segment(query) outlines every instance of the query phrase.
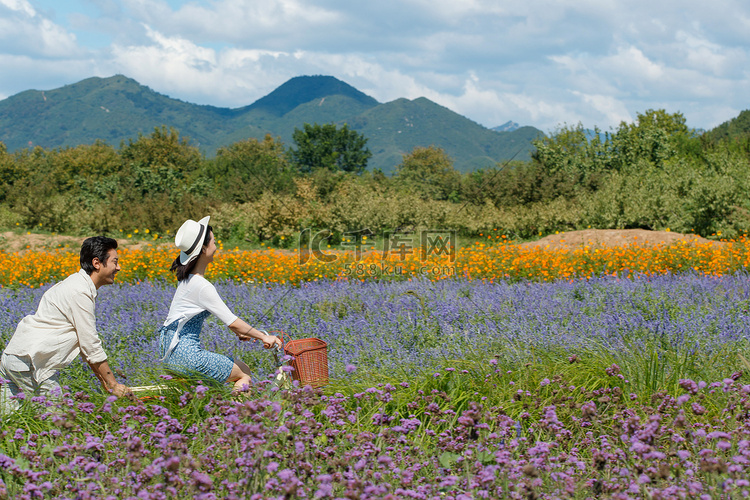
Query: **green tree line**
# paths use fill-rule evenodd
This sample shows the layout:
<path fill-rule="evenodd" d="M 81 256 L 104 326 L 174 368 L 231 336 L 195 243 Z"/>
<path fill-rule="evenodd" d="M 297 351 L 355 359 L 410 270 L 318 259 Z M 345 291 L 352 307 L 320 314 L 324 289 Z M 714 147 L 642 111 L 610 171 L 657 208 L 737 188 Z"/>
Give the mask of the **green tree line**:
<path fill-rule="evenodd" d="M 366 168 L 370 154 L 364 137 L 344 126 L 308 124 L 295 132 L 291 147 L 272 137 L 243 140 L 220 149 L 215 157 L 207 158 L 174 128 L 161 127 L 115 147 L 102 142 L 59 149 L 32 148 L 11 153 L 0 143 L 0 227 L 42 229 L 66 234 L 116 234 L 146 228 L 159 233 L 175 229 L 185 219 L 210 213 L 224 239 L 287 245 L 305 228 L 330 231 L 330 242 L 336 244 L 349 233 L 366 229 L 374 233 L 408 229 L 449 229 L 470 237 L 496 228 L 514 239 L 529 239 L 555 232 L 588 228 L 613 229 L 638 228 L 692 232 L 705 236 L 737 237 L 750 231 L 749 169 L 750 139 L 745 112 L 731 124 L 701 135 L 688 128 L 682 114 L 650 110 L 609 132 L 587 133 L 581 125 L 564 127 L 537 142 L 530 162 L 513 162 L 465 174 L 456 171 L 451 158 L 438 146 L 420 147 L 404 154 L 392 177 Z"/>

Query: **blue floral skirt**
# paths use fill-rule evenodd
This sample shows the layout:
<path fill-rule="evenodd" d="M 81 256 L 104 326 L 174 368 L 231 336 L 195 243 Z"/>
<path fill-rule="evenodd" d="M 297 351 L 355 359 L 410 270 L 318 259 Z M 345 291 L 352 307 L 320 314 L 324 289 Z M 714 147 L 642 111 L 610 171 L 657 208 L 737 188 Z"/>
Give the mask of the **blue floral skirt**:
<path fill-rule="evenodd" d="M 189 376 L 203 375 L 219 382 L 226 382 L 234 365 L 233 359 L 223 355 L 202 349 L 200 345 L 200 335 L 204 319 L 211 313 L 204 311 L 189 320 L 182 328 L 178 344 L 164 361 L 168 368 L 173 371 Z M 159 329 L 161 358 L 165 356 L 178 325 L 178 320 Z"/>

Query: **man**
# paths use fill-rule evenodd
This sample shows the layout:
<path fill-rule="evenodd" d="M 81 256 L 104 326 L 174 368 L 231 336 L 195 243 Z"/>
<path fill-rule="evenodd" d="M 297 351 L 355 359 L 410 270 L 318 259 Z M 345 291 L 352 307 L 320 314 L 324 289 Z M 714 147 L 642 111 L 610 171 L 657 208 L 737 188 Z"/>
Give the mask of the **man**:
<path fill-rule="evenodd" d="M 102 286 L 114 283 L 115 275 L 120 269 L 117 252 L 117 242 L 113 239 L 101 236 L 85 239 L 82 245 L 80 255 L 81 270 L 50 288 L 42 297 L 36 313 L 25 317 L 20 321 L 0 360 L 0 378 L 8 380 L 2 387 L 0 403 L 15 409 L 19 403 L 9 400 L 10 394 L 15 395 L 22 391 L 27 397 L 34 395 L 48 395 L 61 392 L 58 380 L 58 371 L 71 363 L 79 353 L 90 366 L 106 391 L 117 396 L 127 395 L 131 389 L 117 382 L 109 366 L 96 329 L 95 318 L 95 301 L 98 289 Z"/>

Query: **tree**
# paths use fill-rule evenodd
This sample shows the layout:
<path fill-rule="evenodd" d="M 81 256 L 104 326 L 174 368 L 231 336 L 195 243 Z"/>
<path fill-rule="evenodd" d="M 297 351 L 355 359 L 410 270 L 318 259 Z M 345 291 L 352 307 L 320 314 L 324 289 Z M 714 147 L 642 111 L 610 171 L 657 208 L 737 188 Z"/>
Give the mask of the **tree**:
<path fill-rule="evenodd" d="M 603 141 L 599 130 L 595 129 L 593 134 L 589 134 L 580 123 L 575 127 L 563 127 L 549 138 L 543 138 L 533 142 L 537 150 L 532 155 L 532 160 L 550 174 L 564 172 L 578 183 L 585 183 L 592 174 L 597 175 L 602 172 L 638 170 L 647 164 L 663 168 L 666 162 L 680 155 L 696 155 L 696 150 L 701 145 L 685 124 L 685 119 L 681 113 L 668 114 L 665 110 L 648 110 L 642 114 L 638 114 L 635 123 L 621 122 L 617 130 L 606 134 Z"/>
<path fill-rule="evenodd" d="M 686 125 L 684 116 L 680 113 L 669 114 L 664 110 L 647 110 L 644 114 L 638 113 L 635 123 L 630 124 L 622 122 L 607 144 L 610 168 L 614 170 L 623 171 L 630 169 L 638 169 L 641 162 L 647 162 L 660 168 L 664 166 L 665 162 L 675 157 L 687 146 L 686 142 L 693 134 Z"/>
<path fill-rule="evenodd" d="M 0 141 L 0 201 L 4 201 L 9 192 L 11 192 L 15 183 L 23 179 L 28 174 L 28 170 L 26 169 L 8 153 L 6 145 Z"/>
<path fill-rule="evenodd" d="M 125 163 L 132 163 L 153 170 L 157 170 L 161 167 L 176 171 L 181 175 L 194 171 L 200 167 L 202 156 L 197 147 L 191 146 L 186 138 L 181 138 L 178 131 L 174 128 L 156 127 L 150 136 L 139 135 L 136 141 L 130 139 L 127 145 L 121 145 L 120 154 Z"/>
<path fill-rule="evenodd" d="M 50 174 L 61 191 L 69 189 L 76 189 L 80 185 L 91 182 L 95 182 L 99 179 L 119 170 L 121 163 L 121 159 L 114 147 L 102 141 L 97 141 L 93 144 L 88 144 L 51 151 L 47 154 L 50 167 Z"/>
<path fill-rule="evenodd" d="M 61 186 L 51 160 L 56 153 L 47 151 L 37 145 L 32 149 L 25 149 L 15 154 L 13 158 L 15 165 L 5 173 L 8 177 L 6 182 L 12 182 L 12 189 L 7 192 L 7 201 L 15 213 L 19 215 L 25 227 L 43 226 L 46 230 L 62 231 L 66 226 L 71 216 L 69 201 L 63 192 L 70 186 Z"/>
<path fill-rule="evenodd" d="M 373 155 L 366 146 L 367 139 L 356 131 L 350 130 L 346 124 L 339 130 L 335 124 L 311 125 L 306 123 L 302 130 L 295 128 L 292 138 L 297 148 L 289 150 L 291 159 L 300 173 L 309 173 L 322 169 L 349 172 L 360 174 L 366 169 L 368 160 Z"/>
<path fill-rule="evenodd" d="M 458 201 L 461 179 L 460 175 L 454 168 L 452 159 L 447 155 L 443 149 L 433 146 L 428 147 L 417 147 L 410 153 L 403 156 L 402 163 L 397 167 L 396 176 L 397 183 L 407 190 L 418 193 L 425 199 Z"/>
<path fill-rule="evenodd" d="M 262 142 L 254 138 L 234 143 L 227 147 L 223 147 L 218 150 L 216 158 L 208 168 L 209 177 L 213 180 L 218 196 L 225 201 L 236 201 L 241 202 L 252 201 L 260 196 L 265 192 L 291 192 L 294 188 L 294 180 L 292 168 L 289 164 L 284 146 L 282 142 L 273 138 L 268 134 Z"/>
<path fill-rule="evenodd" d="M 534 163 L 540 166 L 543 171 L 550 175 L 562 173 L 575 177 L 604 168 L 603 162 L 607 158 L 603 153 L 600 130 L 596 129 L 591 134 L 583 128 L 583 124 L 579 123 L 574 127 L 564 125 L 549 137 L 544 137 L 534 140 L 533 143 L 536 149 L 532 154 L 532 159 Z"/>
<path fill-rule="evenodd" d="M 193 187 L 189 177 L 199 175 L 202 164 L 202 156 L 198 148 L 190 145 L 187 139 L 181 138 L 177 129 L 157 126 L 149 137 L 139 134 L 137 141 L 129 140 L 128 145 L 123 145 L 120 150 L 123 166 L 120 176 L 131 185 L 130 193 L 144 196 L 150 193 L 168 193 L 171 200 Z"/>

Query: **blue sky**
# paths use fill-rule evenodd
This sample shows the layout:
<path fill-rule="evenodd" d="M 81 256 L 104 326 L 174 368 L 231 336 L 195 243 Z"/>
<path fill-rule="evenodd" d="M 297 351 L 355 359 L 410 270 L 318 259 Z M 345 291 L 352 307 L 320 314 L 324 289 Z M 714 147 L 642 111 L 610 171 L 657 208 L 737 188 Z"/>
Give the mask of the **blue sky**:
<path fill-rule="evenodd" d="M 399 98 L 426 97 L 485 126 L 493 127 L 511 120 L 552 132 L 561 126 L 578 124 L 608 130 L 652 108 L 682 113 L 691 127 L 710 129 L 750 108 L 750 2 L 743 0 L 451 0 L 200 0 L 0 0 L 0 100 L 27 89 L 48 90 L 95 76 L 126 75 L 160 93 L 189 102 L 233 108 L 248 105 L 296 75 L 333 75 L 384 103 Z"/>

